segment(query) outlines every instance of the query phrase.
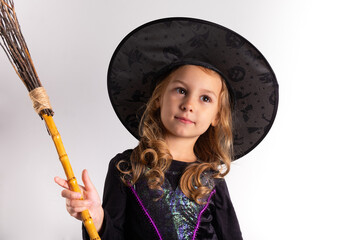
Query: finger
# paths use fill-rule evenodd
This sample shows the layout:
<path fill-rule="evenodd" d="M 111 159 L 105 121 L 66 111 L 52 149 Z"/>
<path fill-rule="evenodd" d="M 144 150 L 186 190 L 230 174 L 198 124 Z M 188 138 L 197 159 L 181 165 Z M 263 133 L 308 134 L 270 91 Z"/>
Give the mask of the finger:
<path fill-rule="evenodd" d="M 82 193 L 85 191 L 85 187 L 81 185 L 77 184 L 77 185 L 80 189 Z M 74 191 L 71 187 L 72 186 L 68 186 L 70 187 L 69 189 L 73 191 Z M 68 182 L 68 184 L 69 184 L 69 183 Z"/>
<path fill-rule="evenodd" d="M 66 206 L 66 208 L 69 214 L 77 219 L 81 220 L 82 219 L 81 216 L 81 212 L 78 212 L 74 211 L 74 209 L 70 207 Z"/>
<path fill-rule="evenodd" d="M 67 208 L 73 212 L 80 212 L 87 209 L 91 206 L 91 202 L 86 200 L 71 200 L 67 199 L 66 204 Z"/>
<path fill-rule="evenodd" d="M 72 190 L 70 189 L 72 189 L 67 180 L 65 179 L 59 178 L 61 177 L 56 176 L 54 179 L 55 182 L 60 186 L 66 189 Z M 83 186 L 79 185 L 78 185 L 83 192 L 86 189 Z"/>
<path fill-rule="evenodd" d="M 60 186 L 66 189 L 69 189 L 69 186 L 66 180 L 61 178 L 57 176 L 54 178 L 54 181 Z"/>
<path fill-rule="evenodd" d="M 82 173 L 82 179 L 84 184 L 85 190 L 86 191 L 94 191 L 95 189 L 94 185 L 93 184 L 90 179 L 88 172 L 85 168 Z"/>
<path fill-rule="evenodd" d="M 81 193 L 76 192 L 66 189 L 65 189 L 61 192 L 61 196 L 63 197 L 71 200 L 76 199 L 80 199 L 82 197 Z"/>
<path fill-rule="evenodd" d="M 89 207 L 83 206 L 80 207 L 71 208 L 69 208 L 68 212 L 73 216 L 82 212 L 89 209 L 87 208 Z"/>
<path fill-rule="evenodd" d="M 80 220 L 82 219 L 81 216 L 81 212 L 85 211 L 85 210 L 89 209 L 89 207 L 90 203 L 85 202 L 82 200 L 68 200 L 67 198 L 66 204 L 66 208 L 69 214 L 74 217 Z"/>

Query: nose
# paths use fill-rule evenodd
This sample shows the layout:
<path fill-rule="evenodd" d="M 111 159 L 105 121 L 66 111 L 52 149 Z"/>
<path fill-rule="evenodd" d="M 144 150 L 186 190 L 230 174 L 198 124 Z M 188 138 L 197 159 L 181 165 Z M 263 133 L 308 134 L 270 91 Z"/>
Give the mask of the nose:
<path fill-rule="evenodd" d="M 188 97 L 186 97 L 182 103 L 181 102 L 180 108 L 182 111 L 186 111 L 193 112 L 194 108 L 194 104 L 193 101 L 189 95 Z"/>

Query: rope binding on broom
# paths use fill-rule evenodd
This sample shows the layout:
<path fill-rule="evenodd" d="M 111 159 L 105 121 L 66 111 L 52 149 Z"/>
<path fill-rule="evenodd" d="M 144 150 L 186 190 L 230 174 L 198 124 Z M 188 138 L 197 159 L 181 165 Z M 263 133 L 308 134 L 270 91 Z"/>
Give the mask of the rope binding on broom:
<path fill-rule="evenodd" d="M 36 112 L 40 115 L 41 115 L 41 111 L 47 109 L 52 109 L 50 103 L 49 98 L 46 92 L 44 87 L 38 87 L 29 92 L 29 95 L 33 103 L 33 107 Z"/>

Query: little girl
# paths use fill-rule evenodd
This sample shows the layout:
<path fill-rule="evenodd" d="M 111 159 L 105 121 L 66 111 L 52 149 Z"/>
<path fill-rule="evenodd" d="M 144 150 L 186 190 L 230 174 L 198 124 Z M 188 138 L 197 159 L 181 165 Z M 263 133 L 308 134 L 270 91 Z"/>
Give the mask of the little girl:
<path fill-rule="evenodd" d="M 81 211 L 88 208 L 101 238 L 104 239 L 242 239 L 242 235 L 228 191 L 224 177 L 229 172 L 231 160 L 243 156 L 254 148 L 263 138 L 270 128 L 275 116 L 277 104 L 277 86 L 274 74 L 266 61 L 254 47 L 240 36 L 230 30 L 215 24 L 196 19 L 182 18 L 168 18 L 148 23 L 131 32 L 120 44 L 115 52 L 109 67 L 108 84 L 110 98 L 115 111 L 127 129 L 139 139 L 139 144 L 135 149 L 126 151 L 115 156 L 110 162 L 104 189 L 103 204 L 86 171 L 82 175 L 84 185 L 83 190 L 84 200 L 79 200 L 81 194 L 70 191 L 65 180 L 56 176 L 55 181 L 64 188 L 62 195 L 66 200 L 67 211 L 75 218 L 81 219 Z M 87 233 L 83 230 L 83 238 L 88 239 Z"/>

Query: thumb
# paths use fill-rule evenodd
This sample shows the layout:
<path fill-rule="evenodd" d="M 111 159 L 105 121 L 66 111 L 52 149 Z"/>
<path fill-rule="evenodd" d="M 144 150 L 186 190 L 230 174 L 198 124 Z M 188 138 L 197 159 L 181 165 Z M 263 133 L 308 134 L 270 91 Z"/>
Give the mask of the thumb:
<path fill-rule="evenodd" d="M 88 191 L 94 191 L 94 190 L 96 191 L 94 186 L 90 179 L 88 172 L 85 168 L 82 173 L 82 180 L 84 184 L 85 190 Z"/>

